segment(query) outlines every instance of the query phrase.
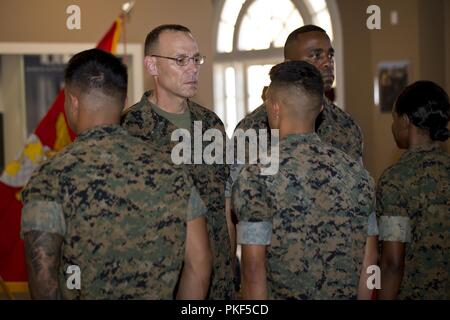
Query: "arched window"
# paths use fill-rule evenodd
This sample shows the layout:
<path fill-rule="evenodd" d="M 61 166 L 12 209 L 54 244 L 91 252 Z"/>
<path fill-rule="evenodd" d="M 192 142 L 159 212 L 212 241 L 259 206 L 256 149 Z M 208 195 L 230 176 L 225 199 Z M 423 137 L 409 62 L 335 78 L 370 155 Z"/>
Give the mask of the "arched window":
<path fill-rule="evenodd" d="M 231 135 L 238 121 L 263 103 L 261 98 L 263 87 L 269 84 L 270 80 L 268 74 L 271 67 L 283 60 L 283 47 L 288 35 L 297 28 L 306 24 L 315 24 L 326 30 L 332 41 L 335 37 L 332 20 L 329 11 L 328 0 L 219 0 L 218 5 L 218 12 L 216 20 L 216 39 L 215 48 L 216 52 L 214 68 L 214 89 L 215 111 L 224 122 L 228 135 Z"/>

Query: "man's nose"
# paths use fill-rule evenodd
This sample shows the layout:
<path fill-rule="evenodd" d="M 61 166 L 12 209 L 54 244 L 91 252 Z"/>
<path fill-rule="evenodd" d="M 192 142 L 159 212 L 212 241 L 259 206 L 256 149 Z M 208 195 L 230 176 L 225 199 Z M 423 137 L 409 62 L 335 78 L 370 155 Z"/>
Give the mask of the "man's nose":
<path fill-rule="evenodd" d="M 191 58 L 189 61 L 188 65 L 187 66 L 188 70 L 192 71 L 196 73 L 198 73 L 200 69 L 200 65 L 195 63 L 194 61 L 195 60 Z"/>
<path fill-rule="evenodd" d="M 334 57 L 329 55 L 325 57 L 324 66 L 327 67 L 331 68 L 334 67 Z"/>

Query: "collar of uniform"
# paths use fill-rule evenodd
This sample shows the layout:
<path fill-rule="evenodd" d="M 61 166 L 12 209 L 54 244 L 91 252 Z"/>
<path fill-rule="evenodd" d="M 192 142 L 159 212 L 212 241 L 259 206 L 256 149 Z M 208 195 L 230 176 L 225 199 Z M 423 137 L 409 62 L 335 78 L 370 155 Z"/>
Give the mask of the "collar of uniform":
<path fill-rule="evenodd" d="M 296 134 L 291 134 L 287 136 L 282 140 L 285 144 L 302 143 L 319 143 L 321 142 L 320 138 L 317 133 L 313 132 L 314 133 Z"/>
<path fill-rule="evenodd" d="M 438 142 L 434 142 L 434 143 L 418 146 L 408 149 L 401 157 L 400 161 L 404 161 L 409 159 L 412 157 L 417 156 L 415 155 L 431 152 L 441 150 L 440 146 Z"/>
<path fill-rule="evenodd" d="M 152 116 L 152 117 L 155 121 L 156 122 L 158 118 L 156 117 L 160 117 L 152 108 L 155 104 L 151 103 L 148 98 L 152 96 L 154 92 L 153 90 L 148 90 L 150 91 L 145 92 L 142 98 L 141 99 L 140 104 L 141 104 L 148 107 L 147 108 L 143 108 L 151 112 Z M 188 108 L 191 114 L 191 122 L 197 121 L 201 121 L 203 120 L 201 114 L 197 113 L 197 109 L 194 107 L 195 103 L 191 101 L 187 98 L 187 100 Z M 168 125 L 174 126 L 174 129 L 176 129 L 175 125 L 174 125 L 168 121 Z"/>
<path fill-rule="evenodd" d="M 324 108 L 323 109 L 323 114 L 326 114 L 333 113 L 333 107 L 335 107 L 334 103 L 325 96 L 324 97 L 323 104 Z M 327 118 L 329 117 L 324 117 Z"/>
<path fill-rule="evenodd" d="M 110 135 L 127 132 L 118 124 L 115 124 L 111 125 L 100 125 L 86 130 L 81 133 L 77 136 L 77 141 L 81 141 L 94 138 L 100 138 L 109 135 Z"/>

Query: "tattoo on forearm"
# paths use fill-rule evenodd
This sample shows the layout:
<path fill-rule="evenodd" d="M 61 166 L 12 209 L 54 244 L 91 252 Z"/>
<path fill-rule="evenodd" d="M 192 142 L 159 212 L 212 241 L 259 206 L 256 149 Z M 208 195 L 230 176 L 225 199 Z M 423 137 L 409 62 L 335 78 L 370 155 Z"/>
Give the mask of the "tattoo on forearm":
<path fill-rule="evenodd" d="M 31 231 L 26 233 L 24 238 L 25 246 L 26 263 L 28 272 L 30 292 L 33 299 L 60 299 L 61 297 L 58 281 L 58 271 L 60 260 L 60 254 L 62 239 L 60 235 L 37 231 Z"/>

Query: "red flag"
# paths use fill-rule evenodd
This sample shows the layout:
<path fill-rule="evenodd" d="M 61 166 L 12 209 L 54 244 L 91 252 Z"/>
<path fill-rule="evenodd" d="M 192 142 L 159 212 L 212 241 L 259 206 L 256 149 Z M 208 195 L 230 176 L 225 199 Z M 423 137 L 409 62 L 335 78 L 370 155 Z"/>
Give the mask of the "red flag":
<path fill-rule="evenodd" d="M 64 91 L 61 90 L 47 113 L 30 136 L 19 158 L 8 164 L 0 178 L 0 276 L 11 288 L 18 287 L 24 287 L 22 283 L 27 281 L 24 254 L 24 247 L 23 242 L 20 238 L 20 226 L 22 205 L 20 199 L 20 192 L 29 179 L 33 171 L 41 162 L 60 150 L 75 139 L 75 135 L 68 126 L 64 111 Z M 105 51 L 115 53 L 120 35 L 122 21 L 122 17 L 118 17 L 96 47 Z"/>

